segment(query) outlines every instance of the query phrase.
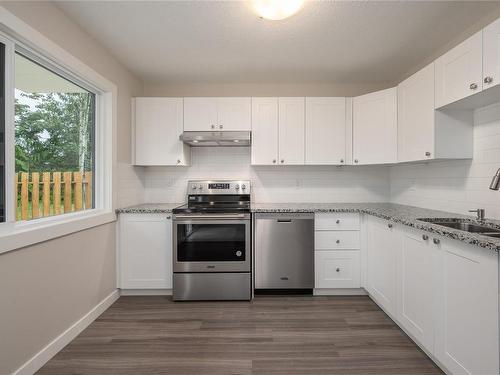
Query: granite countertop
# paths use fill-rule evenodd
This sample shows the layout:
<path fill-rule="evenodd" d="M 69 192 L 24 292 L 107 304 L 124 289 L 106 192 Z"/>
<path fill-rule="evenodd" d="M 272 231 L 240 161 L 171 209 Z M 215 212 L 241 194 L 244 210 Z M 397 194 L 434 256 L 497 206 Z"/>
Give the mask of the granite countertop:
<path fill-rule="evenodd" d="M 489 237 L 437 225 L 416 219 L 423 218 L 447 218 L 464 220 L 473 223 L 478 223 L 473 217 L 448 212 L 390 203 L 279 203 L 275 204 L 269 203 L 253 203 L 250 210 L 254 213 L 271 213 L 314 212 L 325 213 L 330 212 L 351 213 L 362 213 L 367 214 L 421 230 L 464 242 L 469 244 L 496 251 L 500 251 L 500 238 Z M 116 213 L 171 213 L 174 208 L 182 205 L 182 203 L 151 203 L 117 209 Z M 500 220 L 487 220 L 481 224 L 494 228 L 498 228 L 500 233 Z"/>
<path fill-rule="evenodd" d="M 473 217 L 442 211 L 427 209 L 411 206 L 388 203 L 304 203 L 297 204 L 293 203 L 281 203 L 279 204 L 252 204 L 252 212 L 257 213 L 261 213 L 312 212 L 339 212 L 346 213 L 350 212 L 367 214 L 411 227 L 457 240 L 469 244 L 496 251 L 500 251 L 500 238 L 490 237 L 475 233 L 471 233 L 441 226 L 416 219 L 423 218 L 434 218 L 453 219 L 457 218 L 472 223 L 479 223 Z M 500 230 L 500 221 L 487 219 L 480 224 Z"/>
<path fill-rule="evenodd" d="M 116 209 L 116 213 L 171 213 L 173 209 L 184 204 L 182 203 L 146 203 L 148 204 L 143 204 L 132 206 Z"/>

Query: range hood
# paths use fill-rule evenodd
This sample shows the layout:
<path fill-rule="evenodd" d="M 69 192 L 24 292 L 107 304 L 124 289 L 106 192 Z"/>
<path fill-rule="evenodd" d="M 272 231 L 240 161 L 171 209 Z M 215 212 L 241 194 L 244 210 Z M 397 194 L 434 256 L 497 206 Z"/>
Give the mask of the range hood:
<path fill-rule="evenodd" d="M 183 142 L 193 147 L 241 147 L 250 146 L 251 142 L 251 131 L 184 131 L 179 138 Z"/>

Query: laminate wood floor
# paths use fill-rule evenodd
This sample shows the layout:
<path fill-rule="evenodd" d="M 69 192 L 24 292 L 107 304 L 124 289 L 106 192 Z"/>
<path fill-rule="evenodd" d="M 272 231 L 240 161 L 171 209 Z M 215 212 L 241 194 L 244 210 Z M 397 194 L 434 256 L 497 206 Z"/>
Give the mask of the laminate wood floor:
<path fill-rule="evenodd" d="M 167 297 L 122 297 L 39 371 L 39 375 L 80 374 L 100 374 L 139 375 L 143 374 L 206 375 L 287 375 L 351 374 L 362 375 L 406 375 L 443 374 L 423 352 L 366 296 L 347 297 L 275 296 L 259 296 L 251 302 L 173 302 Z"/>

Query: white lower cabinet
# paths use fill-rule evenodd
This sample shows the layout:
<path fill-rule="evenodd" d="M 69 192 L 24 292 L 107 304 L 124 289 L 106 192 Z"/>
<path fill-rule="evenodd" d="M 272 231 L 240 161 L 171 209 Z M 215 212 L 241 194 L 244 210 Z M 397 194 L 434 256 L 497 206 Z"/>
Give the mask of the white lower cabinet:
<path fill-rule="evenodd" d="M 438 261 L 437 253 L 428 234 L 405 228 L 402 231 L 402 245 L 399 253 L 398 268 L 397 318 L 405 330 L 417 341 L 432 353 L 434 348 L 434 333 L 435 291 L 438 284 L 436 278 L 437 265 Z"/>
<path fill-rule="evenodd" d="M 372 217 L 368 217 L 366 226 L 367 232 L 366 236 L 367 240 L 367 289 L 373 299 L 390 315 L 394 317 L 396 313 L 397 269 L 398 253 L 401 247 L 401 239 L 400 232 L 395 229 L 393 224 L 384 220 Z"/>
<path fill-rule="evenodd" d="M 457 241 L 443 240 L 439 250 L 440 264 L 437 301 L 438 305 L 436 321 L 435 354 L 436 358 L 454 375 L 482 375 L 499 374 L 499 356 L 498 271 L 498 254 L 491 250 L 464 244 Z"/>
<path fill-rule="evenodd" d="M 315 286 L 318 288 L 360 288 L 360 263 L 359 250 L 325 251 L 315 251 L 315 263 L 316 267 L 315 272 Z"/>
<path fill-rule="evenodd" d="M 120 214 L 119 218 L 118 259 L 119 266 L 118 287 L 122 289 L 172 289 L 172 224 L 171 215 L 165 214 Z"/>

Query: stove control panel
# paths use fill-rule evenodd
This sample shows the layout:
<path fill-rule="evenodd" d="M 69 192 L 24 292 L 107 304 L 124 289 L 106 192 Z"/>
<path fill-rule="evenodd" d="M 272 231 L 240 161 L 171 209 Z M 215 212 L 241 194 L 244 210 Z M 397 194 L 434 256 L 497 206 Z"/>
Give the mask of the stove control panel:
<path fill-rule="evenodd" d="M 214 194 L 223 195 L 221 194 L 230 195 L 250 195 L 250 187 L 251 185 L 249 180 L 193 180 L 188 182 L 188 195 L 197 195 Z"/>

